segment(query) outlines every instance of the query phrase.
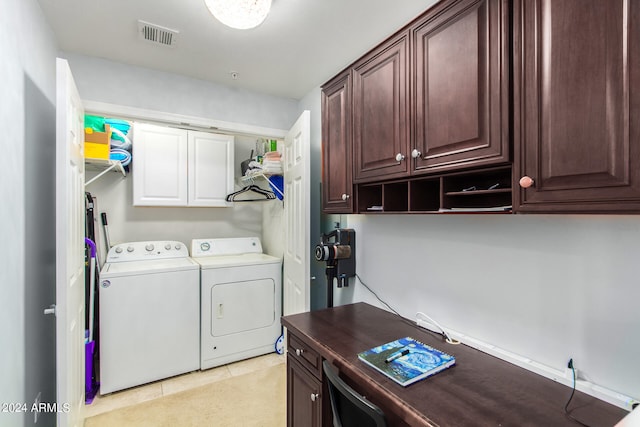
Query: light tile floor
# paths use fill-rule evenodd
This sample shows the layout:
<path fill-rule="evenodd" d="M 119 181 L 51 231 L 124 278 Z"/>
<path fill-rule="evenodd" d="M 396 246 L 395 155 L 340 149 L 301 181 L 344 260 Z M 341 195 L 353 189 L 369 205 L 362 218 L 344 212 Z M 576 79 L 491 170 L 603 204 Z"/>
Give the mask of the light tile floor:
<path fill-rule="evenodd" d="M 180 392 L 232 377 L 242 375 L 280 364 L 285 362 L 285 355 L 269 354 L 202 371 L 197 371 L 133 388 L 104 395 L 98 395 L 91 404 L 85 407 L 85 418 L 144 402 L 150 401 L 161 397 Z"/>

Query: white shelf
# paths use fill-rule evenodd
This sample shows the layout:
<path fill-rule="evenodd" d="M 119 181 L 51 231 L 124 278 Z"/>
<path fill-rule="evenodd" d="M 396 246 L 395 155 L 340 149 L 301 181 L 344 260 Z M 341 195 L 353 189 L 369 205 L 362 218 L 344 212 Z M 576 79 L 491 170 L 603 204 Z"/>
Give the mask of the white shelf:
<path fill-rule="evenodd" d="M 126 178 L 126 173 L 120 161 L 116 160 L 105 159 L 85 158 L 85 170 L 90 171 L 98 171 L 99 173 L 94 177 L 85 183 L 85 187 L 92 183 L 105 174 L 110 171 L 117 172 L 121 173 Z"/>
<path fill-rule="evenodd" d="M 273 190 L 274 190 L 281 195 L 280 196 L 284 197 L 284 195 L 270 179 L 269 177 L 272 176 L 259 171 L 258 173 L 253 174 L 249 175 L 245 175 L 241 177 L 241 182 L 245 183 L 243 182 L 253 181 L 257 178 L 261 178 L 266 180 L 270 183 Z M 275 174 L 273 175 L 277 175 L 279 174 Z"/>

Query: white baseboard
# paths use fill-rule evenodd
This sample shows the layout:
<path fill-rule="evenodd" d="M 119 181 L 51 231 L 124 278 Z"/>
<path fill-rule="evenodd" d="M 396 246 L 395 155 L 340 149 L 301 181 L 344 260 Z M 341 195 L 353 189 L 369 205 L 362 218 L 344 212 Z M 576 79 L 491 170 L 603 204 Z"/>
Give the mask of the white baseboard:
<path fill-rule="evenodd" d="M 464 344 L 508 362 L 555 381 L 569 387 L 573 387 L 573 372 L 569 369 L 558 370 L 526 357 L 516 354 L 482 341 L 447 328 L 447 333 L 453 338 L 458 340 Z M 576 389 L 587 394 L 614 405 L 629 411 L 633 410 L 633 405 L 639 403 L 638 400 L 590 382 L 583 378 L 580 378 L 579 371 L 575 370 L 578 374 L 576 382 Z M 417 325 L 437 333 L 442 333 L 441 329 L 426 320 L 420 319 L 416 320 Z"/>

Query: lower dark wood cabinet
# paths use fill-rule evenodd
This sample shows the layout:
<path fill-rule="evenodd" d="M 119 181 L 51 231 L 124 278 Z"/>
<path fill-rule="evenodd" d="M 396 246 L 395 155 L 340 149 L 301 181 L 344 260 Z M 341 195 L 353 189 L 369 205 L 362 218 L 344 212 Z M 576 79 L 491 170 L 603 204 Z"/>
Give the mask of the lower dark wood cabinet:
<path fill-rule="evenodd" d="M 294 427 L 304 426 L 313 427 L 322 427 L 322 406 L 323 398 L 321 381 L 315 377 L 292 357 L 288 354 L 287 359 L 287 427 Z"/>

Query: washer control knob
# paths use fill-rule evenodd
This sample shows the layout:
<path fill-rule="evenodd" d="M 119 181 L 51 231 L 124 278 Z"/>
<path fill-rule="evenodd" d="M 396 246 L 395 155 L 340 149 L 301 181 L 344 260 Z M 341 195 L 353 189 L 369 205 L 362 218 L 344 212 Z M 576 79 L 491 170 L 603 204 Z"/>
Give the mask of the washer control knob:
<path fill-rule="evenodd" d="M 132 252 L 134 251 L 134 247 L 132 246 L 128 246 L 127 248 L 127 252 Z"/>
<path fill-rule="evenodd" d="M 119 254 L 123 252 L 123 249 L 120 247 L 116 247 L 115 252 Z"/>
<path fill-rule="evenodd" d="M 168 243 L 164 246 L 165 250 L 171 250 L 171 244 Z"/>
<path fill-rule="evenodd" d="M 175 247 L 176 250 L 180 250 L 182 246 L 180 245 L 182 244 L 176 244 Z"/>
<path fill-rule="evenodd" d="M 207 242 L 203 242 L 202 244 L 201 242 L 200 249 L 203 251 L 208 251 L 210 248 L 210 244 Z"/>
<path fill-rule="evenodd" d="M 145 247 L 146 250 L 149 251 L 149 252 L 154 250 L 154 245 L 152 244 L 147 244 Z"/>

